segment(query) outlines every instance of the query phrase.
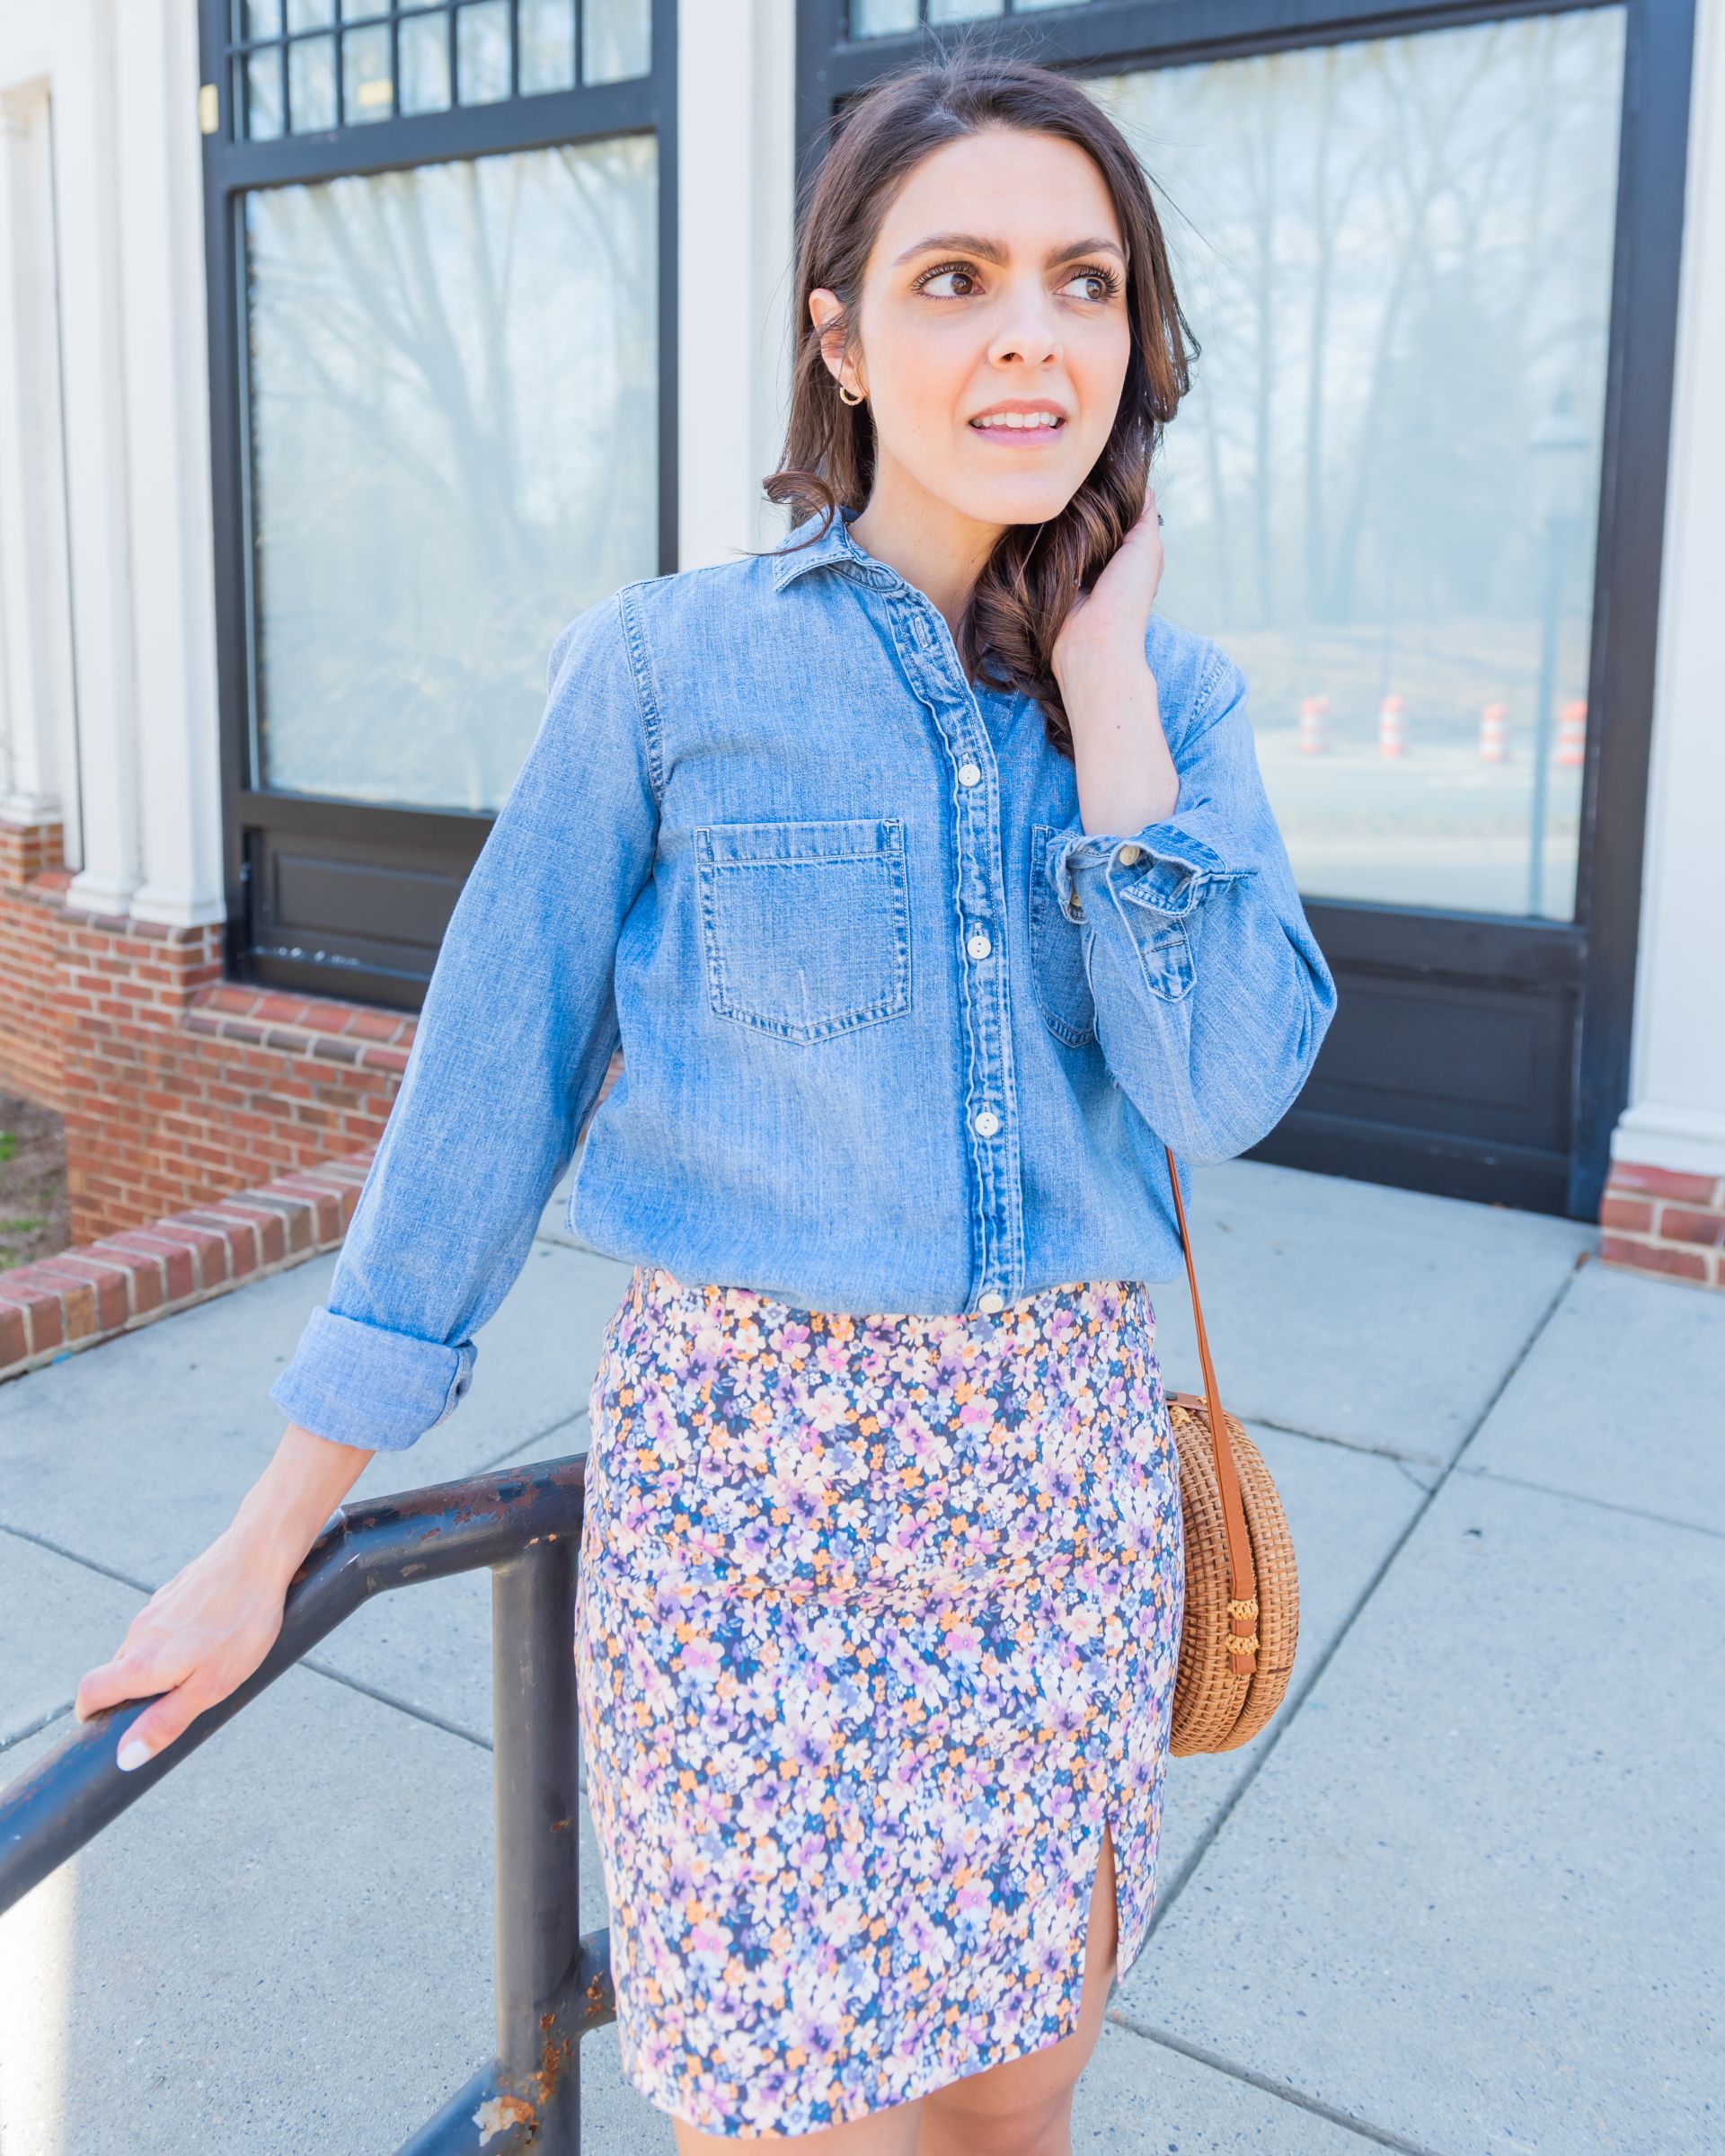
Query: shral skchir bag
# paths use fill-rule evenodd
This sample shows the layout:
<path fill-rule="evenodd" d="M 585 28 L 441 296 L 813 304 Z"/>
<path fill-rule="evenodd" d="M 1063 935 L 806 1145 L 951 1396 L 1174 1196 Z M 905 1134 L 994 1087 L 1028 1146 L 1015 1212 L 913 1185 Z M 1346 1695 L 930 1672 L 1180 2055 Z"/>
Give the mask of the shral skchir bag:
<path fill-rule="evenodd" d="M 1171 1147 L 1169 1167 L 1189 1279 L 1205 1392 L 1165 1394 L 1177 1449 L 1185 1551 L 1185 1595 L 1169 1748 L 1175 1754 L 1225 1751 L 1243 1745 L 1262 1729 L 1286 1694 L 1297 1648 L 1298 1582 L 1290 1531 L 1274 1480 L 1238 1418 L 1223 1411 L 1201 1307 L 1178 1173 Z"/>

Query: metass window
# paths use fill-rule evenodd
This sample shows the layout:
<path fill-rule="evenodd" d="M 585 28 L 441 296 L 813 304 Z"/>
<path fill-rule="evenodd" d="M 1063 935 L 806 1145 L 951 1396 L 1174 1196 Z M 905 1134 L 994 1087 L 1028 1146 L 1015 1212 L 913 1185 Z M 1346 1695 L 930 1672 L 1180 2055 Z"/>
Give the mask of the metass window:
<path fill-rule="evenodd" d="M 546 652 L 565 621 L 624 581 L 674 564 L 673 5 L 667 0 L 463 0 L 430 6 L 369 0 L 206 0 L 207 205 L 232 964 L 243 977 L 411 1007 L 418 1003 L 461 883 L 530 745 L 543 704 Z"/>

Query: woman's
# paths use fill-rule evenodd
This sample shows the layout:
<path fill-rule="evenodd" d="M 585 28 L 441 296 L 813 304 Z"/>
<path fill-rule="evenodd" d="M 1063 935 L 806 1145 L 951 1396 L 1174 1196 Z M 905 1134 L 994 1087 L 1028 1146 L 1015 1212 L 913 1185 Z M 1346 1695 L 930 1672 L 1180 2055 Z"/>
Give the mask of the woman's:
<path fill-rule="evenodd" d="M 571 1215 L 587 1241 L 634 1265 L 596 1376 L 575 1648 L 593 1816 L 605 1860 L 624 2066 L 691 2152 L 730 2139 L 792 2140 L 835 2156 L 1057 2156 L 1112 1980 L 1140 1951 L 1150 1918 L 1183 1579 L 1177 1471 L 1146 1286 L 1181 1267 L 1164 1144 L 1189 1162 L 1229 1158 L 1271 1129 L 1305 1082 L 1335 1006 L 1259 775 L 1240 672 L 1211 641 L 1151 614 L 1163 561 L 1148 459 L 1186 384 L 1188 345 L 1149 190 L 1119 132 L 1075 84 L 1036 67 L 971 57 L 902 74 L 859 101 L 827 157 L 803 226 L 792 411 L 774 498 L 806 513 L 774 551 L 629 587 L 579 616 L 557 644 L 541 729 L 452 916 L 400 1092 L 332 1279 L 273 1396 L 293 1421 L 229 1531 L 151 1600 L 116 1659 L 84 1676 L 78 1712 L 160 1692 L 134 1736 L 155 1750 L 256 1667 L 275 1636 L 288 1579 L 375 1449 L 402 1449 L 454 1410 L 473 1378 L 475 1333 L 512 1286 L 621 1042 L 624 1069 L 586 1130 Z"/>

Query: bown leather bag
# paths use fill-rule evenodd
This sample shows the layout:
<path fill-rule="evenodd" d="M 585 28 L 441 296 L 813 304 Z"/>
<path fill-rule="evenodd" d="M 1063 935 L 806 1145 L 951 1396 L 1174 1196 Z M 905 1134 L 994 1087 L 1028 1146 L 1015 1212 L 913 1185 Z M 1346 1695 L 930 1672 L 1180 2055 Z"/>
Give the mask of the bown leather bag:
<path fill-rule="evenodd" d="M 1190 1291 L 1205 1392 L 1165 1394 L 1178 1455 L 1185 1551 L 1185 1596 L 1169 1746 L 1175 1754 L 1224 1751 L 1242 1745 L 1263 1727 L 1286 1694 L 1297 1648 L 1298 1582 L 1291 1536 L 1277 1489 L 1258 1451 L 1237 1418 L 1224 1412 L 1206 1330 L 1178 1174 L 1171 1147 L 1167 1156 Z"/>

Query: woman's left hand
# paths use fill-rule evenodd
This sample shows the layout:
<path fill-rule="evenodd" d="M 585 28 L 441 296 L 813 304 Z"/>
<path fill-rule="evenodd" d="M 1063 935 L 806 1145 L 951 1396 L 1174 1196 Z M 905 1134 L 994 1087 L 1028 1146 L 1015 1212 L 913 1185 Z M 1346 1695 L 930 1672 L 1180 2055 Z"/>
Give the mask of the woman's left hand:
<path fill-rule="evenodd" d="M 1155 490 L 1146 486 L 1144 509 L 1099 576 L 1090 592 L 1078 596 L 1057 638 L 1052 653 L 1052 669 L 1069 706 L 1075 699 L 1066 690 L 1069 678 L 1076 687 L 1097 676 L 1129 676 L 1145 667 L 1145 641 L 1150 614 L 1163 570 L 1164 560 Z"/>
<path fill-rule="evenodd" d="M 1051 663 L 1070 726 L 1083 829 L 1088 832 L 1131 833 L 1172 814 L 1180 782 L 1162 728 L 1158 688 L 1145 650 L 1150 611 L 1163 573 L 1163 555 L 1154 490 L 1147 487 L 1144 509 L 1084 599 L 1073 608 L 1057 640 Z"/>

